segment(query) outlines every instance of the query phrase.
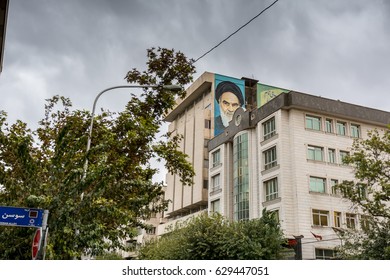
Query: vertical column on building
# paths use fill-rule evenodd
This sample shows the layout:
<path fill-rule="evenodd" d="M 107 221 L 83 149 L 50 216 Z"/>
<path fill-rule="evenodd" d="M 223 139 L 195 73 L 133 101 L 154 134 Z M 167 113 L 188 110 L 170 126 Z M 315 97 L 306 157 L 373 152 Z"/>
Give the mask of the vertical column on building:
<path fill-rule="evenodd" d="M 235 136 L 233 142 L 233 219 L 237 221 L 240 220 L 249 220 L 249 153 L 249 135 L 248 131 L 243 131 Z"/>

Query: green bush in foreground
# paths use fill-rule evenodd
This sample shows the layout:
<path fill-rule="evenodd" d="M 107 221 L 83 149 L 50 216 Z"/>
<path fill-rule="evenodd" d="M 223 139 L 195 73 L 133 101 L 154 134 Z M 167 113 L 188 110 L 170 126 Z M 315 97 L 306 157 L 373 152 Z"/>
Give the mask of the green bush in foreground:
<path fill-rule="evenodd" d="M 284 240 L 282 232 L 279 224 L 270 212 L 264 210 L 262 218 L 237 222 L 228 220 L 220 215 L 216 214 L 210 216 L 203 214 L 190 220 L 186 223 L 181 225 L 176 225 L 175 229 L 158 239 L 153 240 L 145 244 L 140 250 L 139 255 L 139 259 L 156 259 L 165 260 L 169 259 L 194 260 L 238 260 L 261 259 L 280 259 Z"/>

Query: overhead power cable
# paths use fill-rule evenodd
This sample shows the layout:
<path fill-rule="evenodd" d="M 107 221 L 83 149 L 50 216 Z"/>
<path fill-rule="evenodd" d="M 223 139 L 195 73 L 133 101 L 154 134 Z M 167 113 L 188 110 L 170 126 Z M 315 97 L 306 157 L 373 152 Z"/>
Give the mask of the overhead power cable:
<path fill-rule="evenodd" d="M 280 0 L 277 0 L 275 1 L 251 19 L 246 23 L 239 28 L 215 46 L 205 53 L 195 60 L 194 61 L 193 63 L 195 63 L 205 56 L 218 47 L 230 38 L 237 33 L 262 14 L 267 10 L 270 8 Z"/>

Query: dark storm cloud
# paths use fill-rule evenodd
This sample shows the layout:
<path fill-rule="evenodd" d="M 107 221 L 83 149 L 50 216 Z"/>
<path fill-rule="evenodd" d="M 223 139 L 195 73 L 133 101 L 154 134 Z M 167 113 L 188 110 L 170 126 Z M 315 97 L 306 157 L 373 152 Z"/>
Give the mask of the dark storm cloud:
<path fill-rule="evenodd" d="M 12 119 L 20 118 L 33 126 L 42 115 L 44 99 L 56 94 L 70 96 L 76 107 L 90 109 L 94 98 L 98 92 L 107 87 L 123 83 L 126 72 L 134 67 L 144 70 L 146 49 L 153 46 L 173 48 L 183 51 L 188 57 L 197 58 L 214 46 L 274 1 L 198 0 L 167 0 L 163 1 L 109 0 L 57 1 L 34 0 L 28 1 L 14 0 L 10 2 L 6 47 L 3 72 L 0 78 L 1 109 L 8 111 Z M 390 104 L 384 96 L 390 85 L 388 79 L 390 60 L 389 28 L 390 24 L 390 1 L 374 1 L 281 0 L 270 9 L 219 47 L 196 63 L 198 75 L 208 71 L 239 77 L 245 76 L 257 79 L 264 83 L 346 101 L 389 110 Z M 123 109 L 127 99 L 127 94 L 113 93 L 114 98 L 102 98 L 101 107 L 117 110 Z"/>
<path fill-rule="evenodd" d="M 146 48 L 161 46 L 183 51 L 187 56 L 196 59 L 228 36 L 270 4 L 274 0 L 163 0 L 69 0 L 65 1 L 31 0 L 10 0 L 3 72 L 0 77 L 1 110 L 8 111 L 10 123 L 20 118 L 34 128 L 43 115 L 45 99 L 57 94 L 70 97 L 76 108 L 90 110 L 94 99 L 100 91 L 110 86 L 124 84 L 124 75 L 132 68 L 145 69 Z M 390 1 L 380 0 L 315 0 L 281 0 L 271 8 L 223 44 L 196 63 L 197 71 L 196 77 L 207 71 L 218 73 L 240 78 L 244 76 L 256 79 L 263 83 L 390 111 L 390 101 L 388 97 L 390 65 Z M 115 111 L 123 109 L 128 99 L 127 91 L 109 92 L 99 100 L 98 106 Z M 164 179 L 164 172 L 161 172 L 159 180 Z"/>

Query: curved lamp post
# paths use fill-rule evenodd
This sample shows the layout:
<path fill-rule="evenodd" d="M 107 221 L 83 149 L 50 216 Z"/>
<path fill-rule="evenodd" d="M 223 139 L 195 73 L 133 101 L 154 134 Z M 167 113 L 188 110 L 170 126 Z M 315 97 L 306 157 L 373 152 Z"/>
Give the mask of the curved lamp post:
<path fill-rule="evenodd" d="M 182 90 L 182 87 L 178 85 L 126 85 L 123 85 L 119 86 L 115 86 L 107 88 L 100 92 L 96 97 L 94 101 L 93 106 L 90 125 L 89 128 L 88 138 L 86 150 L 86 159 L 84 164 L 83 173 L 83 179 L 85 179 L 87 171 L 88 165 L 88 153 L 90 149 L 91 143 L 92 134 L 94 118 L 96 106 L 96 104 L 101 95 L 106 92 L 112 90 L 122 88 L 158 88 L 172 91 L 177 92 Z"/>

